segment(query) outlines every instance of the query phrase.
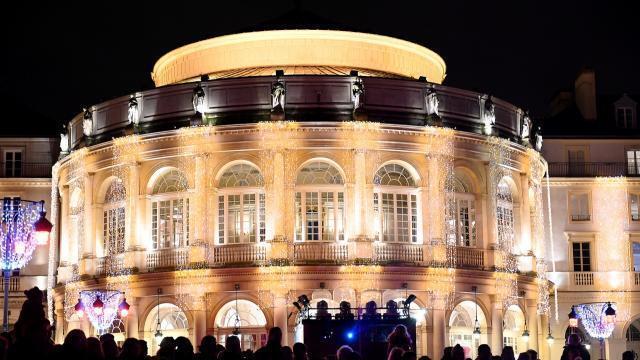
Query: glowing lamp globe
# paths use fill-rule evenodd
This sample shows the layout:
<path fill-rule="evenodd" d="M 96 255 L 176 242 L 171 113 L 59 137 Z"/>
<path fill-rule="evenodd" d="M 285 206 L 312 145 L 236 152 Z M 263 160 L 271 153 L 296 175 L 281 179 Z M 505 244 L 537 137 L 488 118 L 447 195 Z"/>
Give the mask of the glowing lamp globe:
<path fill-rule="evenodd" d="M 569 326 L 573 328 L 579 327 L 578 326 L 578 316 L 575 310 L 574 306 L 573 305 L 571 311 L 568 315 L 569 319 Z"/>
<path fill-rule="evenodd" d="M 481 331 L 479 327 L 476 327 L 473 332 L 473 337 L 474 339 L 479 340 L 481 335 Z"/>
<path fill-rule="evenodd" d="M 93 306 L 94 311 L 97 315 L 101 315 L 103 312 L 104 306 L 104 304 L 98 295 L 92 306 Z"/>
<path fill-rule="evenodd" d="M 547 343 L 550 345 L 552 345 L 554 342 L 554 337 L 550 334 L 549 334 L 546 339 Z"/>
<path fill-rule="evenodd" d="M 615 322 L 616 316 L 616 312 L 613 308 L 610 302 L 608 302 L 607 305 L 607 307 L 605 311 L 605 319 L 606 323 L 611 324 L 612 324 Z"/>
<path fill-rule="evenodd" d="M 36 245 L 46 245 L 49 239 L 51 231 L 53 227 L 52 223 L 46 219 L 46 212 L 41 210 L 40 214 L 40 218 L 35 222 L 33 226 L 34 230 L 34 236 Z"/>
<path fill-rule="evenodd" d="M 126 302 L 126 298 L 123 298 L 123 301 L 119 304 L 118 308 L 120 315 L 121 318 L 123 318 L 127 316 L 130 308 L 130 305 Z"/>
<path fill-rule="evenodd" d="M 163 336 L 162 332 L 158 329 L 155 333 L 154 336 L 158 344 L 162 341 L 163 337 Z"/>
<path fill-rule="evenodd" d="M 75 312 L 76 314 L 79 318 L 83 318 L 84 316 L 84 306 L 81 300 L 82 299 L 79 299 L 77 304 L 74 307 Z"/>
<path fill-rule="evenodd" d="M 522 334 L 522 339 L 524 342 L 528 342 L 529 340 L 530 334 L 528 330 L 526 329 L 525 329 Z"/>

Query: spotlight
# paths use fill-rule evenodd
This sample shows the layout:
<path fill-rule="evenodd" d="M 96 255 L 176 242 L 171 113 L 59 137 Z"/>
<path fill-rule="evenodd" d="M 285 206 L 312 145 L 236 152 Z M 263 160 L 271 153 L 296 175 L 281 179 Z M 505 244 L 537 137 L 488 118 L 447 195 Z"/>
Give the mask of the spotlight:
<path fill-rule="evenodd" d="M 353 331 L 348 331 L 346 334 L 346 338 L 349 340 L 353 340 L 354 336 L 354 335 Z"/>
<path fill-rule="evenodd" d="M 280 69 L 277 69 L 275 72 L 276 76 L 279 77 L 284 76 L 284 70 Z"/>
<path fill-rule="evenodd" d="M 204 74 L 206 75 L 201 75 L 200 80 L 203 82 L 208 81 L 210 79 L 208 74 Z"/>
<path fill-rule="evenodd" d="M 302 311 L 302 308 L 298 302 L 293 302 L 293 306 L 297 308 L 296 309 L 299 311 Z"/>
<path fill-rule="evenodd" d="M 350 70 L 350 76 L 355 77 L 357 77 L 359 74 L 360 73 L 356 70 Z"/>
<path fill-rule="evenodd" d="M 336 320 L 337 319 L 344 320 L 353 320 L 354 316 L 351 311 L 351 304 L 347 301 L 341 301 L 339 307 L 339 313 L 335 315 Z"/>
<path fill-rule="evenodd" d="M 413 294 L 410 294 L 404 302 L 404 307 L 407 308 L 409 307 L 412 302 L 416 300 L 417 297 Z"/>
<path fill-rule="evenodd" d="M 398 311 L 398 306 L 396 302 L 392 300 L 389 300 L 386 305 L 386 311 L 384 315 L 383 316 L 384 319 L 397 319 L 401 316 L 400 315 Z"/>
<path fill-rule="evenodd" d="M 368 303 L 367 301 L 365 308 L 365 312 L 363 315 L 363 319 L 380 319 L 381 315 L 377 313 L 377 305 L 375 301 L 369 301 Z"/>
<path fill-rule="evenodd" d="M 420 76 L 418 79 L 418 81 L 422 82 L 426 82 L 427 80 L 428 79 L 424 76 Z"/>

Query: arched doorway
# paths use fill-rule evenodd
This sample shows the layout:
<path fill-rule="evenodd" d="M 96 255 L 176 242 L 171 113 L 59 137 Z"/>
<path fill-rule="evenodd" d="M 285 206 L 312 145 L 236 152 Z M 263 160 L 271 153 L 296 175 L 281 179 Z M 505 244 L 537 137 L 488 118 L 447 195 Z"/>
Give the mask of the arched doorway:
<path fill-rule="evenodd" d="M 149 352 L 154 355 L 158 348 L 159 342 L 154 336 L 159 329 L 163 337 L 175 337 L 183 336 L 189 338 L 189 322 L 185 313 L 176 305 L 169 303 L 161 303 L 152 309 L 147 316 L 144 325 L 144 332 L 143 336 L 149 346 Z"/>
<path fill-rule="evenodd" d="M 467 300 L 461 302 L 455 306 L 449 318 L 449 346 L 454 346 L 458 343 L 465 351 L 465 356 L 471 358 L 476 358 L 477 345 L 488 342 L 486 317 L 481 307 L 472 301 Z M 476 314 L 481 333 L 480 339 L 474 339 L 473 332 L 476 326 Z"/>
<path fill-rule="evenodd" d="M 505 312 L 503 319 L 503 346 L 511 346 L 516 354 L 527 350 L 527 343 L 522 338 L 522 334 L 524 330 L 525 317 L 521 309 L 516 305 L 511 305 Z"/>
<path fill-rule="evenodd" d="M 628 328 L 625 335 L 626 337 L 626 350 L 633 350 L 636 354 L 640 353 L 640 317 L 631 323 Z"/>
<path fill-rule="evenodd" d="M 215 320 L 216 334 L 219 342 L 224 345 L 227 337 L 235 334 L 240 338 L 241 346 L 244 351 L 249 349 L 254 351 L 266 343 L 266 318 L 259 306 L 252 302 L 247 300 L 234 300 L 223 305 L 215 316 Z"/>

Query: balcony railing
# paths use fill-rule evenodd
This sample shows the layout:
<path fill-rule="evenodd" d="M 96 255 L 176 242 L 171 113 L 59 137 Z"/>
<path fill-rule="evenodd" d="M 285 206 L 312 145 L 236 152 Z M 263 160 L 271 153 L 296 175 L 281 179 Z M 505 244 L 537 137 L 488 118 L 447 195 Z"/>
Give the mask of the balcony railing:
<path fill-rule="evenodd" d="M 594 285 L 594 276 L 593 272 L 575 272 L 573 273 L 574 279 L 574 285 L 579 286 L 590 286 Z"/>
<path fill-rule="evenodd" d="M 485 253 L 483 249 L 459 246 L 460 247 L 456 247 L 456 267 L 462 268 L 483 269 L 485 265 Z"/>
<path fill-rule="evenodd" d="M 209 248 L 209 263 L 214 266 L 218 266 L 228 264 L 242 264 L 261 263 L 267 261 L 267 247 L 262 244 L 249 243 L 247 244 L 234 244 L 213 246 Z"/>
<path fill-rule="evenodd" d="M 640 272 L 634 272 L 634 283 L 636 286 L 640 286 Z"/>
<path fill-rule="evenodd" d="M 377 262 L 398 263 L 419 263 L 424 261 L 423 246 L 415 244 L 389 243 L 380 242 L 374 245 L 373 250 L 373 260 Z"/>
<path fill-rule="evenodd" d="M 0 178 L 51 178 L 52 164 L 50 163 L 38 163 L 16 162 L 0 162 Z"/>
<path fill-rule="evenodd" d="M 623 162 L 582 162 L 578 163 L 560 162 L 551 162 L 548 164 L 549 168 L 549 175 L 552 177 L 586 177 L 609 176 L 640 176 L 640 169 L 636 166 Z"/>
<path fill-rule="evenodd" d="M 189 264 L 189 253 L 187 248 L 177 248 L 175 249 L 165 249 L 157 250 L 147 253 L 146 258 L 146 267 L 149 272 L 157 269 L 170 268 L 175 268 L 179 266 L 184 266 Z"/>
<path fill-rule="evenodd" d="M 322 242 L 314 243 L 310 242 L 294 243 L 294 262 L 342 262 L 348 260 L 348 243 Z"/>
<path fill-rule="evenodd" d="M 12 292 L 16 292 L 20 291 L 20 277 L 16 276 L 14 276 L 10 278 L 9 287 L 9 291 Z M 0 277 L 0 289 L 4 289 L 4 277 Z"/>
<path fill-rule="evenodd" d="M 96 275 L 101 276 L 110 275 L 120 273 L 124 268 L 124 254 L 120 254 L 103 257 L 96 259 Z"/>

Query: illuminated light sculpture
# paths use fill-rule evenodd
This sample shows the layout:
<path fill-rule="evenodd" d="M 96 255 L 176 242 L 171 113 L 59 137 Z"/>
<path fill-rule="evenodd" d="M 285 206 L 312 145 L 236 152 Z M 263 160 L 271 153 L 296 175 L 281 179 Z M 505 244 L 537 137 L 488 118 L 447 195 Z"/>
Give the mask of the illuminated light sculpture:
<path fill-rule="evenodd" d="M 8 299 L 11 273 L 15 270 L 24 267 L 30 260 L 37 246 L 46 244 L 53 226 L 46 218 L 46 213 L 44 209 L 44 201 L 35 202 L 16 198 L 3 198 L 0 213 L 0 258 L 4 279 L 4 306 L 3 327 L 4 331 L 8 331 Z"/>
<path fill-rule="evenodd" d="M 94 328 L 101 332 L 110 327 L 118 315 L 122 318 L 126 317 L 129 313 L 130 305 L 127 303 L 123 292 L 115 290 L 84 290 L 79 293 L 78 303 L 74 307 L 76 315 L 80 318 L 87 316 Z"/>
<path fill-rule="evenodd" d="M 611 302 L 601 303 L 603 302 L 597 302 L 591 303 L 580 304 L 572 307 L 572 313 L 576 313 L 578 318 L 582 321 L 582 325 L 590 336 L 599 340 L 601 353 L 601 359 L 605 359 L 605 340 L 610 337 L 615 327 L 615 322 L 616 312 Z"/>

